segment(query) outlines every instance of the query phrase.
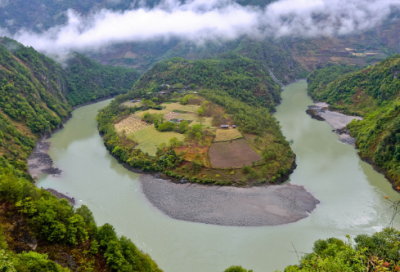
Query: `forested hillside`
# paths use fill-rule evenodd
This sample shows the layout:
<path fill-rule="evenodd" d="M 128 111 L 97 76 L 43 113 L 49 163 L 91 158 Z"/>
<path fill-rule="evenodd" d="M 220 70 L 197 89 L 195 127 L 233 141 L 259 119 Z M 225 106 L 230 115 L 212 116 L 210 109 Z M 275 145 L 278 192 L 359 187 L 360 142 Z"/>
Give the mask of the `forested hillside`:
<path fill-rule="evenodd" d="M 328 102 L 332 109 L 340 110 L 348 114 L 356 114 L 364 117 L 364 120 L 358 122 L 354 121 L 348 125 L 352 135 L 356 138 L 361 157 L 369 161 L 387 172 L 387 177 L 396 183 L 395 187 L 400 186 L 400 121 L 399 117 L 400 109 L 400 103 L 399 99 L 400 89 L 400 55 L 395 55 L 375 65 L 357 72 L 347 74 L 340 77 L 328 84 L 329 78 L 330 70 L 316 72 L 310 75 L 309 79 L 310 85 L 310 94 L 316 99 Z M 325 83 L 322 78 L 326 78 Z M 317 75 L 321 75 L 319 79 Z"/>
<path fill-rule="evenodd" d="M 6 271 L 161 271 L 148 255 L 143 253 L 127 238 L 117 236 L 112 226 L 107 224 L 98 228 L 89 209 L 84 206 L 76 210 L 65 200 L 60 200 L 43 189 L 36 188 L 27 172 L 26 159 L 32 151 L 39 136 L 60 126 L 65 118 L 70 114 L 72 106 L 122 92 L 131 87 L 137 77 L 137 73 L 128 69 L 102 66 L 78 54 L 69 61 L 69 66 L 64 69 L 59 64 L 30 48 L 24 47 L 12 40 L 3 37 L 0 41 L 0 221 L 0 270 Z"/>
<path fill-rule="evenodd" d="M 272 111 L 275 109 L 275 105 L 280 102 L 280 86 L 274 82 L 270 75 L 265 73 L 258 64 L 254 61 L 234 53 L 221 54 L 218 58 L 206 60 L 191 61 L 176 57 L 160 62 L 155 65 L 134 84 L 134 91 L 143 92 L 153 92 L 155 93 L 163 89 L 159 85 L 166 84 L 180 88 L 205 89 L 217 89 L 226 91 L 233 97 L 253 106 L 260 106 L 268 108 Z"/>

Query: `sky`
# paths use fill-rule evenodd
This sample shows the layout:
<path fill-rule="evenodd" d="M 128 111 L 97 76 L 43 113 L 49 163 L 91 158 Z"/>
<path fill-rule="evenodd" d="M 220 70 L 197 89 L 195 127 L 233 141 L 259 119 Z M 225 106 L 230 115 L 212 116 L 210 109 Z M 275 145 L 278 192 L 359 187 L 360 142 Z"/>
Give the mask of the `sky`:
<path fill-rule="evenodd" d="M 73 10 L 67 10 L 68 20 L 66 24 L 53 27 L 41 33 L 37 33 L 22 29 L 13 35 L 8 34 L 6 29 L 2 29 L 0 34 L 10 36 L 27 46 L 32 46 L 40 52 L 51 54 L 60 54 L 74 51 L 99 50 L 115 43 L 145 41 L 175 38 L 179 38 L 200 44 L 206 41 L 222 41 L 235 39 L 242 35 L 248 35 L 256 38 L 292 36 L 310 37 L 329 36 L 352 34 L 378 26 L 381 22 L 387 18 L 393 8 L 400 8 L 400 0 L 280 0 L 269 5 L 263 9 L 254 7 L 244 7 L 226 0 L 194 0 L 185 4 L 181 4 L 176 0 L 166 0 L 152 9 L 143 8 L 123 11 L 100 10 L 83 17 Z"/>

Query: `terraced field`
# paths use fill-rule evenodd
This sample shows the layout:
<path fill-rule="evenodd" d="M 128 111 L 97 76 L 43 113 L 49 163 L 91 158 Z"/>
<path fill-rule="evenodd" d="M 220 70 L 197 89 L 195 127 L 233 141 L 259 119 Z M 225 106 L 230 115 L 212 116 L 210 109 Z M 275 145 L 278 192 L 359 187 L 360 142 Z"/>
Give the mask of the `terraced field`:
<path fill-rule="evenodd" d="M 118 133 L 120 133 L 124 131 L 128 135 L 132 133 L 143 129 L 150 126 L 149 124 L 141 120 L 136 116 L 134 115 L 132 115 L 127 118 L 114 125 L 115 128 Z"/>

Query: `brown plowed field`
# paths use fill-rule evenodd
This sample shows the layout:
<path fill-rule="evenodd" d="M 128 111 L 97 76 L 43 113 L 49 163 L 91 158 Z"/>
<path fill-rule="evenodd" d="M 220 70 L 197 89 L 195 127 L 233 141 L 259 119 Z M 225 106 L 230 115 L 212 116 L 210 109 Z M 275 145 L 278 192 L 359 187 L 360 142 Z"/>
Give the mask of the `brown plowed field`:
<path fill-rule="evenodd" d="M 256 162 L 262 158 L 249 146 L 249 145 L 245 140 L 241 139 L 241 140 L 232 141 L 232 143 L 228 142 L 224 142 L 214 143 L 210 146 L 209 153 L 210 158 L 213 168 L 228 168 L 230 167 L 237 168 L 244 166 L 242 164 L 251 165 L 253 160 Z"/>

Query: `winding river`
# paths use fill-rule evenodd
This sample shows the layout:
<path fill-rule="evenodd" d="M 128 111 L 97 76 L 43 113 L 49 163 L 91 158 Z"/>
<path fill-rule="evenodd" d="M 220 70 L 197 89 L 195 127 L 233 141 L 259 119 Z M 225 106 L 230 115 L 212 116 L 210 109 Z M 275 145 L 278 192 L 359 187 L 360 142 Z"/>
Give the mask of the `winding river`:
<path fill-rule="evenodd" d="M 311 119 L 304 111 L 313 103 L 306 93 L 307 84 L 303 81 L 286 86 L 282 95 L 282 103 L 277 109 L 276 117 L 280 122 L 283 132 L 287 139 L 295 141 L 292 147 L 297 156 L 297 168 L 290 178 L 290 183 L 302 185 L 321 202 L 309 217 L 295 223 L 271 227 L 227 227 L 180 221 L 169 218 L 152 206 L 143 195 L 138 175 L 127 170 L 108 154 L 97 131 L 97 124 L 94 118 L 99 110 L 108 104 L 109 100 L 77 109 L 73 113 L 73 118 L 68 121 L 64 129 L 54 134 L 50 140 L 51 144 L 50 154 L 54 161 L 55 166 L 63 170 L 61 177 L 42 176 L 37 185 L 46 188 L 52 188 L 74 197 L 79 205 L 87 205 L 93 212 L 98 224 L 111 223 L 119 234 L 129 237 L 144 251 L 150 254 L 165 272 L 202 272 L 206 271 L 215 272 L 222 271 L 232 265 L 241 265 L 256 272 L 263 271 L 273 271 L 298 262 L 292 243 L 298 252 L 310 252 L 314 241 L 332 236 L 342 238 L 347 234 L 353 236 L 363 233 L 373 233 L 388 225 L 391 214 L 387 211 L 389 204 L 383 197 L 389 195 L 391 199 L 400 200 L 400 195 L 393 191 L 384 176 L 374 171 L 371 166 L 360 160 L 352 146 L 341 143 L 329 124 Z"/>

